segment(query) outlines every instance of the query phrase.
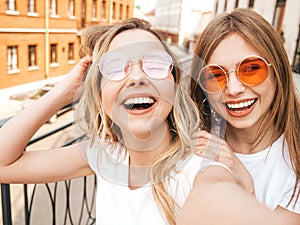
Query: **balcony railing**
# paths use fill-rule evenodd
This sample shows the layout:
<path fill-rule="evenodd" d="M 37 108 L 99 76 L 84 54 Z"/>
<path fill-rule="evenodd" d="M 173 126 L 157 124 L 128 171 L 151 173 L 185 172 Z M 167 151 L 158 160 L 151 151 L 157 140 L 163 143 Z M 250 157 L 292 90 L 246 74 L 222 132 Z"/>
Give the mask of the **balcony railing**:
<path fill-rule="evenodd" d="M 1 193 L 3 225 L 25 225 L 48 224 L 57 225 L 55 224 L 72 225 L 91 225 L 95 223 L 95 205 L 96 183 L 96 176 L 90 176 L 77 179 L 54 183 L 38 184 L 1 184 Z M 72 128 L 74 122 L 70 122 L 31 140 L 27 147 L 51 137 L 51 136 Z M 80 136 L 72 139 L 62 146 L 68 146 L 85 138 L 84 133 Z M 6 123 L 10 118 L 0 121 L 0 127 Z"/>

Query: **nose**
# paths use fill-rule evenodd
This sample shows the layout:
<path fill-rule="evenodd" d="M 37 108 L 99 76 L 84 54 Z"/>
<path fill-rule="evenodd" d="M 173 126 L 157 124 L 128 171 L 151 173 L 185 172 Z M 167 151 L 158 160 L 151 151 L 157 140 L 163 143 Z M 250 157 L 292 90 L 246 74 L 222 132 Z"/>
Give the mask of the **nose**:
<path fill-rule="evenodd" d="M 236 71 L 230 71 L 229 73 L 228 71 L 227 81 L 225 89 L 225 93 L 228 95 L 230 95 L 234 96 L 239 94 L 245 91 L 245 87 L 242 82 L 241 82 L 237 76 Z"/>
<path fill-rule="evenodd" d="M 137 62 L 132 62 L 130 66 L 130 70 L 127 79 L 127 86 L 130 87 L 134 87 L 147 86 L 149 83 L 149 79 L 148 81 L 147 76 L 142 69 L 142 65 L 141 61 L 135 61 Z"/>

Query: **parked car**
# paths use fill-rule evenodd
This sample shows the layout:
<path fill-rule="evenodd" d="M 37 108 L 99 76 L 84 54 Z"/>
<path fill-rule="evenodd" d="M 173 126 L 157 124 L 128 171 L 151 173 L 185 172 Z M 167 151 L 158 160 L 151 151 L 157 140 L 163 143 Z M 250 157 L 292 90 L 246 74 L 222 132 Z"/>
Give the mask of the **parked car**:
<path fill-rule="evenodd" d="M 31 102 L 33 102 L 41 97 L 51 90 L 55 85 L 56 84 L 47 84 L 42 87 L 34 91 L 29 92 L 10 96 L 10 99 L 20 101 L 20 107 L 18 108 L 18 112 L 19 111 L 27 107 L 33 103 Z M 54 123 L 56 122 L 58 117 L 63 114 L 71 110 L 73 110 L 73 108 L 76 103 L 72 103 L 67 105 L 62 108 L 46 122 L 50 123 Z"/>

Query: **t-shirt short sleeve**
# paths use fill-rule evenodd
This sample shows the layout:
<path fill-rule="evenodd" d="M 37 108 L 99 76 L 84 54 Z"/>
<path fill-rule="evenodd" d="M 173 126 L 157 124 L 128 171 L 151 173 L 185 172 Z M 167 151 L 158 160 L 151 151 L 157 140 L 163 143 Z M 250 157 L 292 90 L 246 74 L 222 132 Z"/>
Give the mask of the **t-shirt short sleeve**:
<path fill-rule="evenodd" d="M 213 160 L 197 156 L 197 155 L 194 154 L 188 158 L 177 163 L 177 172 L 173 174 L 173 179 L 170 180 L 169 191 L 179 206 L 183 206 L 183 205 L 193 186 L 196 175 L 200 172 L 203 171 L 211 166 L 220 166 L 224 168 L 230 172 L 231 173 L 230 169 L 225 165 L 221 163 L 213 161 Z"/>

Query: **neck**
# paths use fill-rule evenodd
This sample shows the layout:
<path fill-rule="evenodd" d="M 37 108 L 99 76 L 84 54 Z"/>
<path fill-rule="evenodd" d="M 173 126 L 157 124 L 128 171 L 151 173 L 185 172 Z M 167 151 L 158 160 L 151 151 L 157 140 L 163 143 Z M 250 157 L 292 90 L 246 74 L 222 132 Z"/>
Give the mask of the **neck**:
<path fill-rule="evenodd" d="M 155 129 L 157 131 L 146 134 L 140 135 L 135 135 L 131 132 L 125 132 L 125 136 L 123 134 L 124 144 L 130 157 L 130 166 L 148 166 L 152 165 L 155 160 L 169 147 L 171 140 L 171 135 L 168 126 L 161 126 L 160 129 Z"/>
<path fill-rule="evenodd" d="M 133 138 L 128 138 L 128 135 L 124 140 L 129 156 L 129 171 L 128 178 L 129 182 L 128 185 L 130 189 L 137 189 L 151 181 L 150 177 L 151 167 L 158 158 L 162 154 L 169 148 L 171 140 L 171 135 L 168 129 L 168 132 L 163 132 L 161 131 L 151 135 L 151 137 L 145 139 Z"/>
<path fill-rule="evenodd" d="M 226 136 L 225 138 L 227 143 L 231 148 L 234 152 L 239 153 L 246 154 L 250 154 L 259 152 L 263 150 L 269 146 L 273 133 L 273 129 L 269 129 L 262 137 L 263 138 L 259 141 L 261 142 L 257 142 L 257 132 L 258 128 L 257 127 L 253 127 L 245 129 L 238 129 L 233 127 L 228 124 L 226 128 Z"/>
<path fill-rule="evenodd" d="M 168 149 L 170 142 L 170 134 L 164 136 L 163 140 L 161 140 L 161 138 L 157 139 L 145 140 L 135 144 L 134 146 L 130 144 L 127 148 L 127 152 L 129 153 L 130 161 L 130 165 L 133 166 L 148 166 L 152 165 L 157 158 L 167 149 Z"/>

